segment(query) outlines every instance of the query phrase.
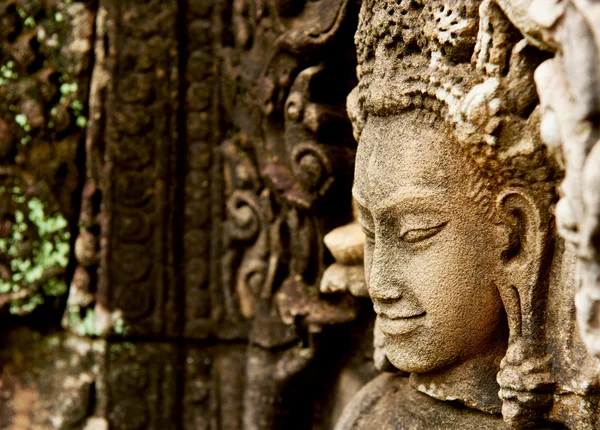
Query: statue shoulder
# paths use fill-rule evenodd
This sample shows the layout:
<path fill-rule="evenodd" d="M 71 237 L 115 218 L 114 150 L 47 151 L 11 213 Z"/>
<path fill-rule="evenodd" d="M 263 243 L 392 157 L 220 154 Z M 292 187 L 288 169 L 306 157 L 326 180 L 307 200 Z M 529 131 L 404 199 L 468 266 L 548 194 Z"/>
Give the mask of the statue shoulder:
<path fill-rule="evenodd" d="M 396 375 L 389 373 L 383 373 L 375 378 L 366 385 L 356 394 L 345 408 L 334 430 L 353 430 L 363 428 L 361 422 L 364 417 L 372 414 L 372 409 L 391 388 L 399 383 L 408 383 L 408 377 L 401 377 L 402 381 L 398 381 Z"/>
<path fill-rule="evenodd" d="M 412 394 L 422 395 L 410 387 L 408 377 L 404 375 L 391 373 L 383 373 L 375 378 L 360 390 L 346 407 L 336 426 L 336 430 L 363 430 L 372 428 L 387 429 L 397 428 L 400 424 L 394 421 L 398 415 L 398 409 L 406 408 L 406 402 L 410 403 L 414 402 L 410 398 Z M 392 412 L 389 408 L 390 404 L 396 403 L 397 399 L 401 400 Z"/>
<path fill-rule="evenodd" d="M 335 428 L 337 430 L 407 430 L 430 429 L 451 429 L 470 430 L 503 429 L 507 428 L 499 416 L 476 411 L 455 402 L 446 402 L 437 400 L 419 392 L 410 386 L 408 377 L 400 374 L 384 373 L 375 378 L 358 392 L 344 410 Z"/>

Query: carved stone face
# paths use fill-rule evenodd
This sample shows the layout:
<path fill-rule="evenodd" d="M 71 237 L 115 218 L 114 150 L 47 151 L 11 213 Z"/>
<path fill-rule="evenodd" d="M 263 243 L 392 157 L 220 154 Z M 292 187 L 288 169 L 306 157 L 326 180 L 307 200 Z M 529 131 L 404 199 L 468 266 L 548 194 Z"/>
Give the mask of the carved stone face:
<path fill-rule="evenodd" d="M 504 310 L 494 280 L 501 258 L 499 229 L 470 194 L 476 194 L 472 185 L 473 169 L 448 131 L 423 123 L 417 111 L 396 116 L 369 118 L 362 132 L 357 153 L 354 192 L 359 208 L 359 220 L 367 236 L 365 251 L 365 272 L 379 327 L 385 335 L 387 356 L 398 369 L 417 373 L 438 371 L 484 354 L 506 336 Z"/>

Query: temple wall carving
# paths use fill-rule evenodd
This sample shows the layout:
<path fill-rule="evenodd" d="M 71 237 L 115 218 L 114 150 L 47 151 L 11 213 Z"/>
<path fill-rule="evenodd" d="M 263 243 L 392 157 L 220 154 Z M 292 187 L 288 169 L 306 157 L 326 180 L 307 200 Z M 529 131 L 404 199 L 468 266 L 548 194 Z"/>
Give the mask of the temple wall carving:
<path fill-rule="evenodd" d="M 598 428 L 600 413 L 598 390 L 600 169 L 598 151 L 598 4 L 587 0 L 166 0 L 131 1 L 9 0 L 0 3 L 0 320 L 0 429 L 265 429 Z"/>

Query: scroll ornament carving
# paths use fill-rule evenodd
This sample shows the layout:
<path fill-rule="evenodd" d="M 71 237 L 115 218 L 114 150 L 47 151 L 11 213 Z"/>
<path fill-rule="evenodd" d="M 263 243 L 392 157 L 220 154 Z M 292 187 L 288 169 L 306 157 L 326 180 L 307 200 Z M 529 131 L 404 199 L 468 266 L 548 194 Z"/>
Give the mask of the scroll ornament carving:
<path fill-rule="evenodd" d="M 234 49 L 224 51 L 224 75 L 231 80 L 223 89 L 223 105 L 232 120 L 235 132 L 218 148 L 223 160 L 226 216 L 223 242 L 226 250 L 222 263 L 223 284 L 226 291 L 227 318 L 249 323 L 249 348 L 246 371 L 247 384 L 244 397 L 244 427 L 250 429 L 284 427 L 285 398 L 280 394 L 304 386 L 303 377 L 315 363 L 322 347 L 319 343 L 323 327 L 355 320 L 358 308 L 352 297 L 320 297 L 318 286 L 324 270 L 323 263 L 327 255 L 322 239 L 325 232 L 344 223 L 350 208 L 349 192 L 355 144 L 351 139 L 350 125 L 344 111 L 344 98 L 354 81 L 352 70 L 343 66 L 353 63 L 350 57 L 344 57 L 352 21 L 349 11 L 354 6 L 344 0 L 328 0 L 320 2 L 257 2 L 250 0 L 235 0 L 232 11 Z"/>
<path fill-rule="evenodd" d="M 359 84 L 348 97 L 348 111 L 358 143 L 354 189 L 360 223 L 366 233 L 365 258 L 366 281 L 382 335 L 375 338 L 392 365 L 411 374 L 409 378 L 383 374 L 361 391 L 344 413 L 337 428 L 362 428 L 392 422 L 405 428 L 426 422 L 433 426 L 502 428 L 504 424 L 484 415 L 462 416 L 443 404 L 416 399 L 409 386 L 437 400 L 456 400 L 477 411 L 500 414 L 510 427 L 545 426 L 554 421 L 572 428 L 594 428 L 596 399 L 590 390 L 596 380 L 572 319 L 572 255 L 555 233 L 553 214 L 557 198 L 555 189 L 563 174 L 538 135 L 541 121 L 543 138 L 546 106 L 543 95 L 539 106 L 533 71 L 551 55 L 545 34 L 527 14 L 529 2 L 487 1 L 479 2 L 457 1 L 367 1 L 362 4 L 356 36 Z M 567 405 L 574 395 L 588 410 Z M 415 419 L 412 405 L 425 404 Z M 392 403 L 399 409 L 385 408 Z"/>

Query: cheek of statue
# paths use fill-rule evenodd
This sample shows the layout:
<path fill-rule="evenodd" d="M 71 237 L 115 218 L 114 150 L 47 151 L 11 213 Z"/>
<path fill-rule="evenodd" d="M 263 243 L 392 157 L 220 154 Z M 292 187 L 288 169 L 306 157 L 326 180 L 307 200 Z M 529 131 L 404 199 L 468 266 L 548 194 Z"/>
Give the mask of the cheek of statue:
<path fill-rule="evenodd" d="M 378 323 L 386 338 L 386 352 L 391 362 L 401 370 L 420 373 L 434 371 L 466 360 L 484 351 L 486 345 L 494 344 L 493 339 L 502 332 L 502 304 L 493 282 L 495 254 L 490 247 L 492 240 L 480 216 L 471 212 L 450 219 L 430 237 L 411 243 L 390 232 L 375 238 L 366 248 L 366 261 L 370 293 L 378 316 Z"/>

